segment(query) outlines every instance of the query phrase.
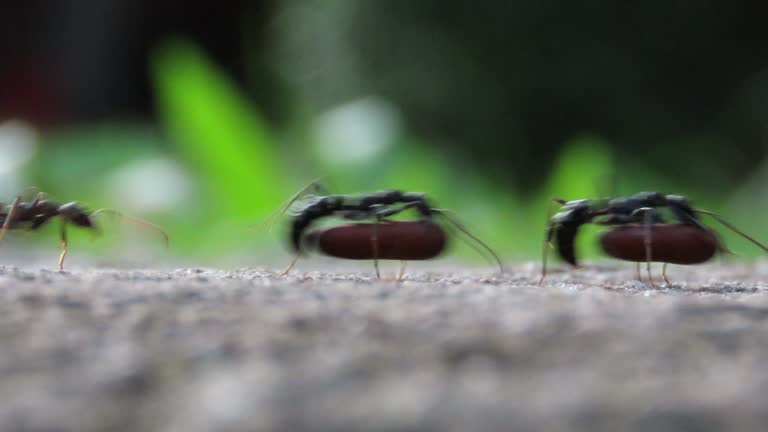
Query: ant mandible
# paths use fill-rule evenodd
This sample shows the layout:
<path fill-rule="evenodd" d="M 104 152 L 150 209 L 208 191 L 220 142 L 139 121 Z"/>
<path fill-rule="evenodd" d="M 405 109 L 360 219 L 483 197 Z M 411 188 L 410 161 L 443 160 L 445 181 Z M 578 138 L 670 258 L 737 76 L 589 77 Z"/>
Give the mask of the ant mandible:
<path fill-rule="evenodd" d="M 0 240 L 2 240 L 8 231 L 18 229 L 33 231 L 39 229 L 52 219 L 58 216 L 62 221 L 60 231 L 60 246 L 62 251 L 58 261 L 59 270 L 63 272 L 63 265 L 67 252 L 67 225 L 71 224 L 98 232 L 98 228 L 92 218 L 98 214 L 110 214 L 120 217 L 133 223 L 159 232 L 168 247 L 169 237 L 161 228 L 149 222 L 122 214 L 112 209 L 102 209 L 89 213 L 75 202 L 71 202 L 63 204 L 47 199 L 44 193 L 38 193 L 32 201 L 26 202 L 18 195 L 10 205 L 0 205 L 0 221 L 3 225 L 0 229 Z"/>

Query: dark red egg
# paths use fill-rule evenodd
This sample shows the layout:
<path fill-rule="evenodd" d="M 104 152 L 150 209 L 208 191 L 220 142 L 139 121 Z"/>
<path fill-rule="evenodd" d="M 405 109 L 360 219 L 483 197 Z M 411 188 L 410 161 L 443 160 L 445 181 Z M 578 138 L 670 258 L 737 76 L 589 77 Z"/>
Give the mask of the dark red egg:
<path fill-rule="evenodd" d="M 683 224 L 653 224 L 651 228 L 651 261 L 675 264 L 697 264 L 705 262 L 712 258 L 720 248 L 720 243 L 714 233 L 695 226 Z M 605 253 L 615 258 L 628 261 L 641 262 L 646 262 L 646 253 L 644 239 L 646 228 L 642 225 L 630 225 L 626 226 L 620 226 L 603 233 L 600 238 L 600 244 Z"/>
<path fill-rule="evenodd" d="M 437 224 L 430 221 L 388 221 L 377 223 L 355 223 L 317 230 L 307 236 L 315 243 L 318 251 L 330 256 L 347 259 L 367 260 L 376 258 L 381 259 L 404 260 L 426 260 L 436 257 L 444 250 L 446 243 L 445 231 Z M 378 253 L 374 254 L 374 235 L 378 240 Z"/>

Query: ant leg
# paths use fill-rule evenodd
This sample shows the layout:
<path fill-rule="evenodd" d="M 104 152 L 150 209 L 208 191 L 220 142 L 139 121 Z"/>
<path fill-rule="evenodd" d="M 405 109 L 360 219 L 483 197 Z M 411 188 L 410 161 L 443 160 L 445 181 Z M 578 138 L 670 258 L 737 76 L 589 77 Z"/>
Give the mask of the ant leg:
<path fill-rule="evenodd" d="M 547 262 L 549 249 L 547 248 L 552 246 L 551 242 L 548 238 L 544 243 L 542 250 L 542 260 L 541 275 L 537 285 L 541 286 L 547 274 Z"/>
<path fill-rule="evenodd" d="M 652 287 L 656 286 L 653 281 L 651 272 L 652 250 L 652 227 L 653 217 L 652 208 L 641 208 L 639 210 L 644 212 L 643 222 L 644 226 L 644 241 L 646 264 L 646 268 L 649 282 Z"/>
<path fill-rule="evenodd" d="M 543 246 L 542 257 L 542 269 L 541 276 L 539 280 L 537 285 L 541 286 L 547 274 L 548 247 L 553 247 L 552 242 L 552 238 L 554 231 L 553 226 L 550 222 L 547 228 L 545 241 Z M 562 199 L 555 198 L 549 202 L 547 213 L 547 221 L 551 220 L 552 216 L 552 203 L 557 203 L 561 205 L 564 205 L 566 201 Z"/>
<path fill-rule="evenodd" d="M 430 208 L 429 210 L 430 214 L 439 214 L 455 228 L 457 229 L 467 237 L 473 240 L 487 252 L 489 252 L 498 265 L 501 274 L 504 273 L 503 265 L 501 261 L 494 251 L 478 238 L 471 233 L 458 219 L 451 215 L 451 211 L 444 209 Z M 393 208 L 384 207 L 385 208 L 374 213 L 380 222 L 383 218 L 391 216 L 414 207 L 418 207 L 424 203 L 412 202 Z M 423 215 L 423 219 L 430 220 L 430 218 Z M 476 246 L 472 247 L 477 250 Z"/>
<path fill-rule="evenodd" d="M 636 263 L 637 279 L 638 281 L 642 282 L 642 278 L 640 266 L 640 262 L 638 262 Z"/>
<path fill-rule="evenodd" d="M 296 254 L 293 259 L 289 266 L 278 275 L 282 276 L 286 276 L 293 267 L 294 267 L 298 260 L 300 255 L 298 254 Z"/>
<path fill-rule="evenodd" d="M 409 203 L 393 208 L 385 207 L 375 212 L 376 221 L 373 225 L 373 231 L 371 239 L 371 244 L 372 248 L 374 265 L 377 277 L 379 280 L 381 278 L 378 261 L 379 251 L 379 225 L 385 218 L 399 213 L 419 205 L 419 203 L 412 202 L 414 203 Z M 398 282 L 401 278 L 402 274 L 398 278 Z"/>
<path fill-rule="evenodd" d="M 371 239 L 371 243 L 373 254 L 373 259 L 376 275 L 378 279 L 381 279 L 378 261 L 379 249 L 379 240 L 378 236 L 379 230 L 379 224 L 382 220 L 382 216 L 376 215 L 377 220 L 373 225 L 373 231 Z"/>
<path fill-rule="evenodd" d="M 667 285 L 671 285 L 671 284 L 666 274 L 667 266 L 668 263 L 664 262 L 666 263 L 663 263 L 662 272 L 662 276 L 664 280 Z"/>
<path fill-rule="evenodd" d="M 407 262 L 405 260 L 401 260 L 401 264 L 397 279 L 398 282 L 402 281 L 403 278 L 405 273 L 405 270 Z"/>
<path fill-rule="evenodd" d="M 541 286 L 547 274 L 547 265 L 549 249 L 555 248 L 554 247 L 551 240 L 551 230 L 548 231 L 547 238 L 544 243 L 543 247 L 542 258 L 542 271 L 541 276 L 538 283 L 538 286 Z"/>
<path fill-rule="evenodd" d="M 0 229 L 0 240 L 2 240 L 6 234 L 14 220 L 16 210 L 21 202 L 21 196 L 17 196 L 11 205 L 11 206 Z"/>
<path fill-rule="evenodd" d="M 67 254 L 67 242 L 66 225 L 66 221 L 62 221 L 61 228 L 61 237 L 60 246 L 62 250 L 58 263 L 59 267 L 59 271 L 63 271 L 63 263 L 65 258 Z"/>
<path fill-rule="evenodd" d="M 637 217 L 642 212 L 642 222 L 644 230 L 643 240 L 645 251 L 645 258 L 647 274 L 648 274 L 649 283 L 652 287 L 656 287 L 653 281 L 651 272 L 652 252 L 652 229 L 654 221 L 658 220 L 658 216 L 655 212 L 655 209 L 651 207 L 644 207 L 636 209 L 632 212 L 631 217 L 633 218 Z"/>

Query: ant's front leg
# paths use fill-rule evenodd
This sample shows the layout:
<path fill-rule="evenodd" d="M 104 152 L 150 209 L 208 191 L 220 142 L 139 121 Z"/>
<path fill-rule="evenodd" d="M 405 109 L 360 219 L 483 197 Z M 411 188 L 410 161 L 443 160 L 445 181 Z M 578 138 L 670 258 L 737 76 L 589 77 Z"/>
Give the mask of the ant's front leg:
<path fill-rule="evenodd" d="M 376 217 L 376 221 L 373 226 L 373 230 L 371 239 L 371 243 L 373 254 L 373 260 L 377 279 L 381 279 L 379 266 L 378 262 L 379 250 L 379 224 L 383 219 L 383 217 L 377 214 Z"/>
<path fill-rule="evenodd" d="M 2 228 L 0 228 L 0 240 L 2 240 L 11 226 L 15 221 L 17 214 L 17 209 L 22 200 L 21 196 L 17 196 L 11 205 L 3 223 Z"/>
<path fill-rule="evenodd" d="M 630 224 L 641 223 L 644 228 L 644 233 L 643 237 L 646 259 L 646 266 L 649 282 L 651 286 L 655 286 L 651 276 L 652 244 L 652 228 L 653 224 L 664 223 L 664 220 L 656 209 L 651 207 L 641 207 L 633 211 L 629 214 L 619 213 L 615 213 L 607 214 L 595 222 L 597 225 L 612 226 L 618 226 Z M 642 281 L 640 266 L 640 261 L 637 264 L 637 277 L 638 281 Z"/>
<path fill-rule="evenodd" d="M 295 265 L 300 257 L 300 253 L 296 253 L 296 254 L 291 262 L 287 268 L 282 271 L 279 275 L 280 276 L 286 276 Z"/>
<path fill-rule="evenodd" d="M 66 220 L 62 220 L 61 227 L 61 237 L 60 246 L 62 250 L 58 263 L 59 267 L 59 271 L 63 271 L 63 263 L 65 258 L 67 254 L 67 235 L 66 228 L 67 224 Z"/>
<path fill-rule="evenodd" d="M 374 224 L 371 242 L 373 254 L 374 265 L 378 279 L 380 279 L 380 272 L 378 263 L 379 249 L 379 235 L 378 237 L 379 230 L 378 225 L 388 217 L 394 215 L 411 208 L 418 206 L 421 203 L 413 202 L 392 208 L 382 205 L 372 206 L 375 208 L 380 208 L 373 213 L 377 221 Z M 405 265 L 403 260 L 400 272 L 397 280 L 400 281 L 403 277 Z"/>
<path fill-rule="evenodd" d="M 388 208 L 382 205 L 372 206 L 372 210 L 378 208 L 374 213 L 376 220 L 373 226 L 373 230 L 371 238 L 371 244 L 373 255 L 374 266 L 377 278 L 381 279 L 378 261 L 379 251 L 379 225 L 385 218 L 402 210 Z"/>
<path fill-rule="evenodd" d="M 655 209 L 650 207 L 643 207 L 632 212 L 632 217 L 638 217 L 641 213 L 643 217 L 644 237 L 644 243 L 646 263 L 646 268 L 649 282 L 652 287 L 656 286 L 652 278 L 651 272 L 652 250 L 652 230 L 654 221 L 659 220 L 659 217 Z"/>

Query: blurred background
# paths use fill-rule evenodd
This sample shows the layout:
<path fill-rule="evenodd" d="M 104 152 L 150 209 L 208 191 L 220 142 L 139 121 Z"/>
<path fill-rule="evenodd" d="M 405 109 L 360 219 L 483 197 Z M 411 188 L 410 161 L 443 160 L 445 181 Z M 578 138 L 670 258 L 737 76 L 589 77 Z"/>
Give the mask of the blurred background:
<path fill-rule="evenodd" d="M 72 254 L 116 249 L 216 263 L 239 257 L 256 265 L 262 255 L 288 257 L 282 231 L 252 230 L 299 188 L 319 176 L 334 193 L 351 193 L 393 188 L 427 192 L 439 206 L 456 210 L 464 222 L 508 259 L 538 259 L 551 196 L 568 199 L 624 195 L 647 189 L 689 195 L 698 206 L 717 211 L 759 239 L 768 240 L 768 227 L 763 222 L 768 204 L 768 25 L 768 4 L 759 1 L 657 0 L 629 4 L 594 1 L 537 0 L 469 2 L 462 0 L 423 0 L 364 2 L 356 0 L 290 0 L 191 2 L 178 0 L 26 1 L 5 0 L 0 37 L 0 197 L 8 202 L 17 194 L 39 189 L 60 201 L 78 201 L 91 208 L 109 207 L 162 224 L 172 237 L 170 252 L 162 251 L 161 242 L 127 224 L 104 219 L 105 234 L 96 242 L 73 229 Z M 40 243 L 54 248 L 58 237 L 54 228 L 15 237 L 19 247 Z M 726 235 L 732 249 L 747 257 L 760 254 L 752 245 Z M 581 238 L 584 256 L 596 256 L 594 234 Z M 471 252 L 458 247 L 457 256 L 478 260 Z"/>

